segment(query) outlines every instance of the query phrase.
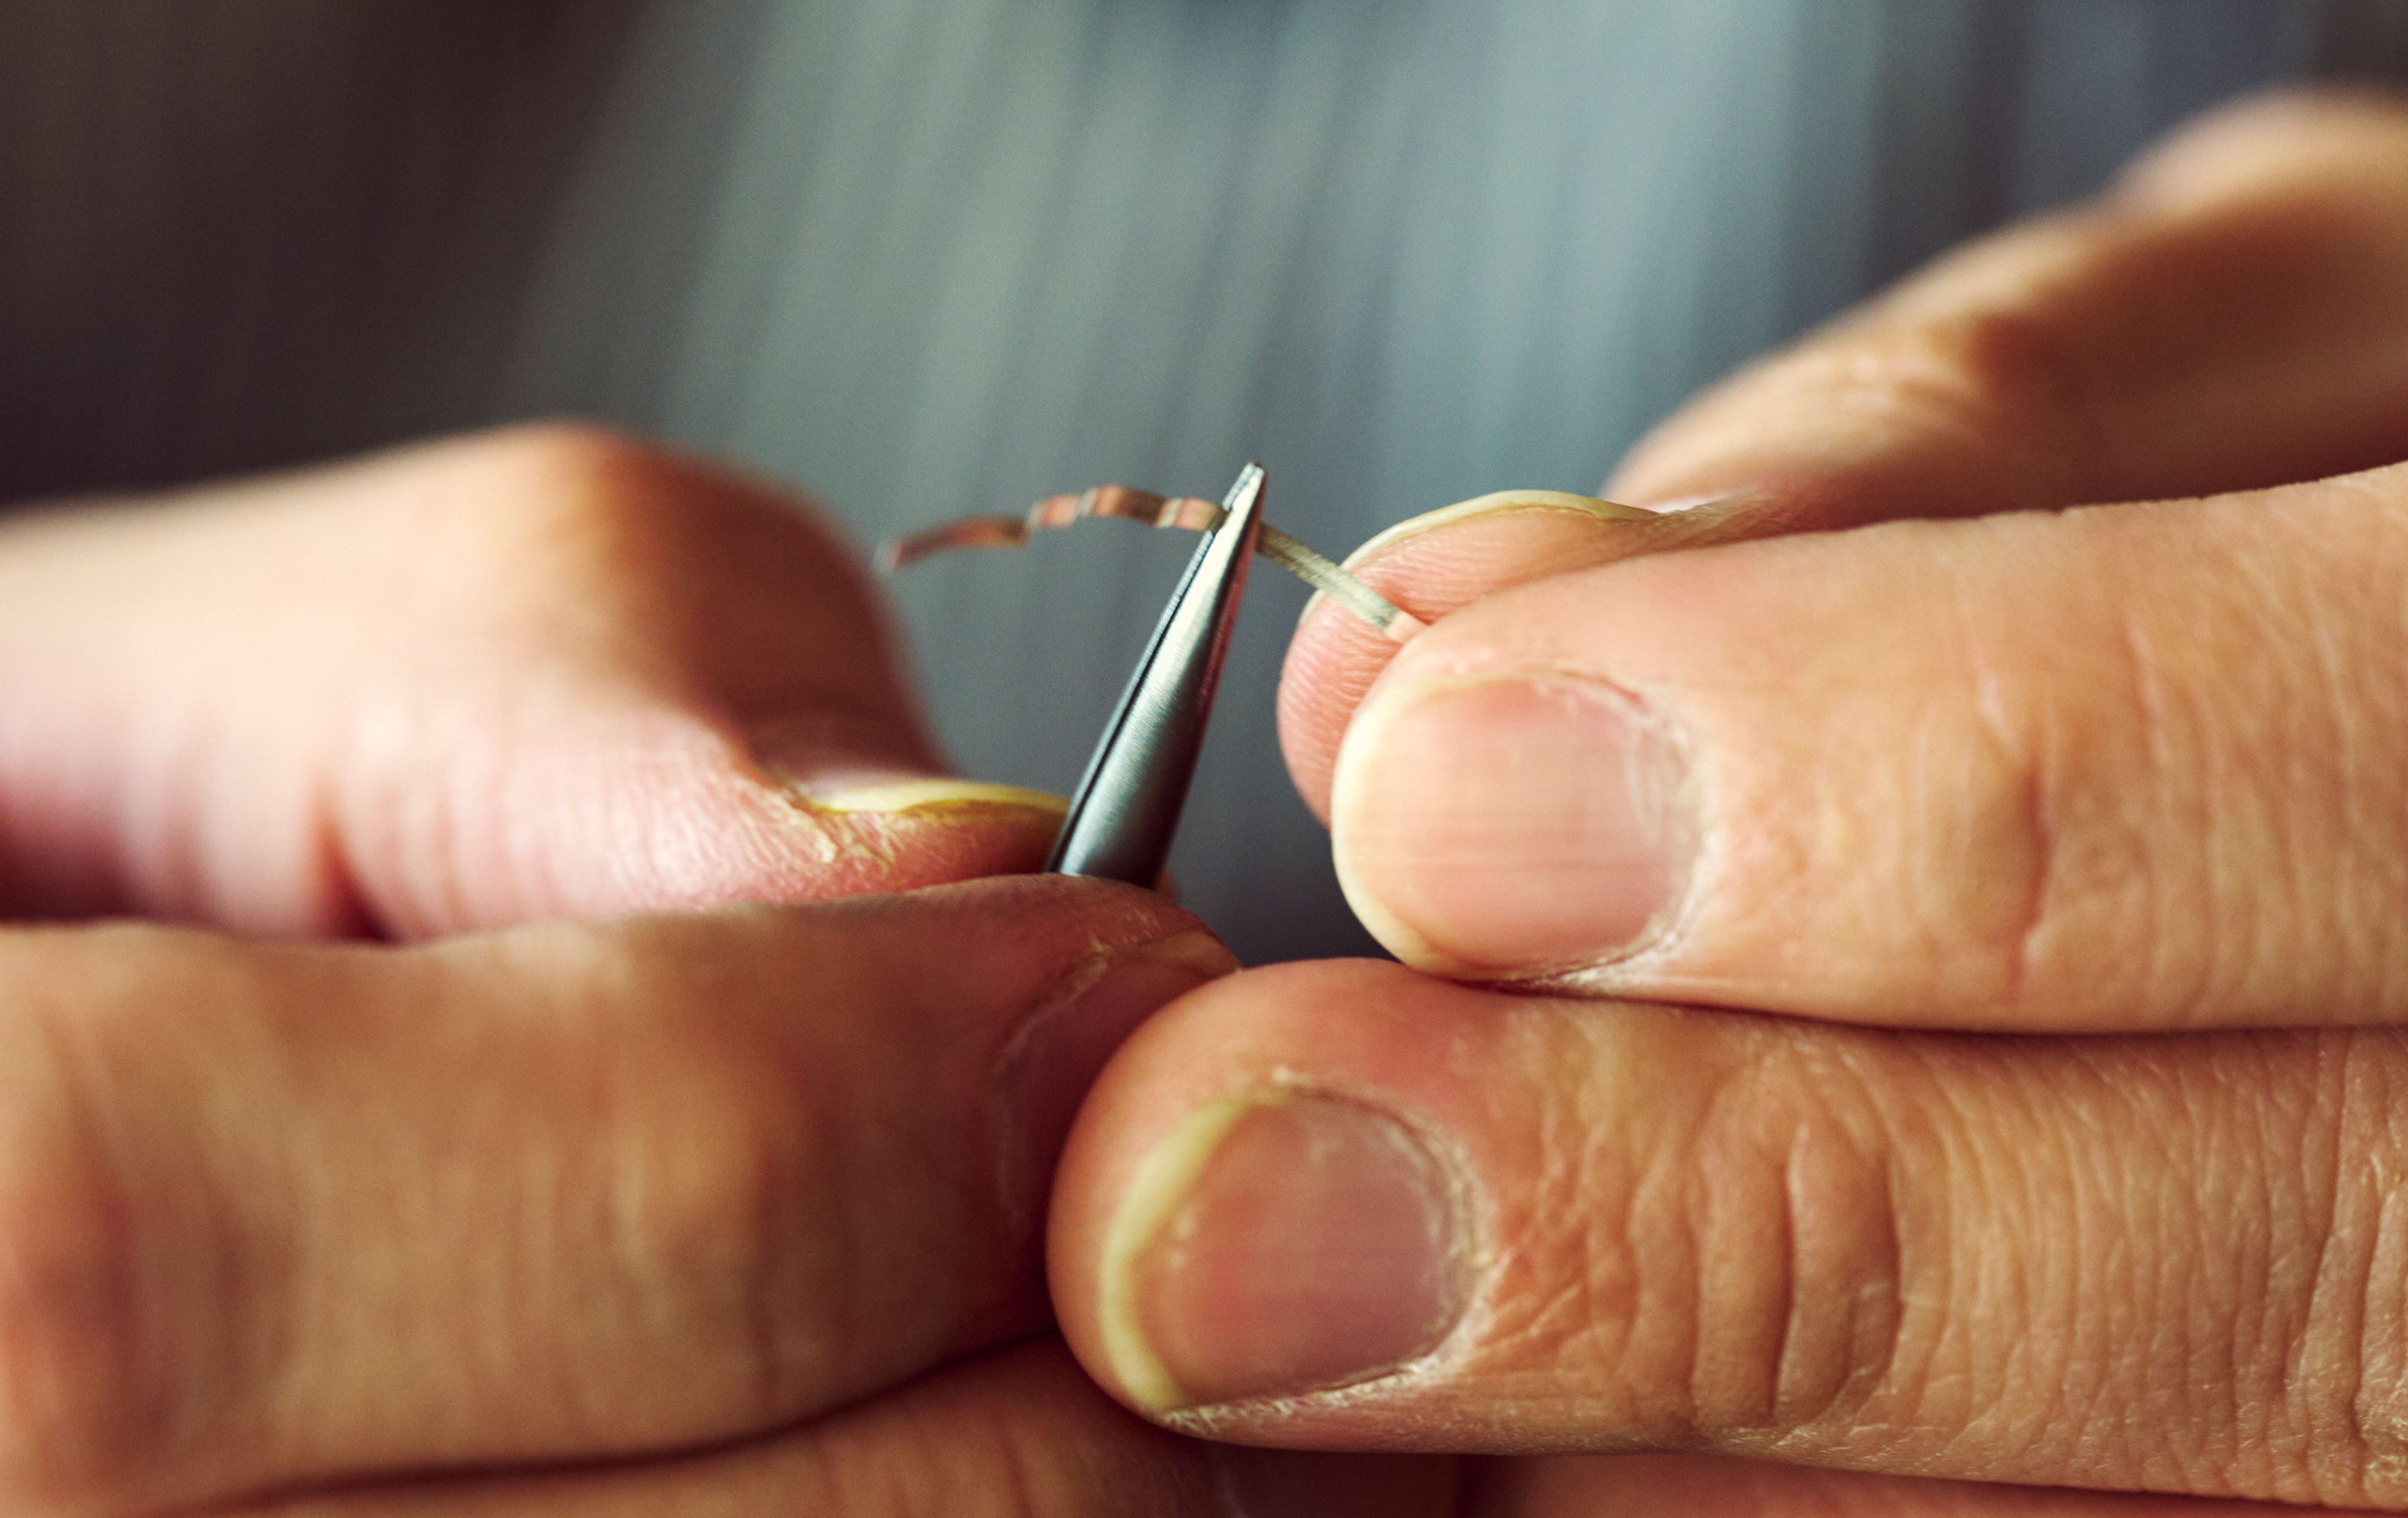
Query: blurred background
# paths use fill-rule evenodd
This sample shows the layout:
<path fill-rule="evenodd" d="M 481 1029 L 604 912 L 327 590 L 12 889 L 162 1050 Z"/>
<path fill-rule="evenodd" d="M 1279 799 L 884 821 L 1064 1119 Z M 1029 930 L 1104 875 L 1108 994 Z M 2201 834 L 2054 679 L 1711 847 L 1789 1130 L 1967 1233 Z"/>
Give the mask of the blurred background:
<path fill-rule="evenodd" d="M 2194 111 L 2272 82 L 2320 76 L 2408 82 L 2408 5 L 2400 0 L 9 0 L 0 10 L 0 501 L 161 486 L 535 415 L 582 414 L 738 460 L 812 492 L 859 539 L 1106 480 L 1215 496 L 1249 457 L 1269 466 L 1271 519 L 1336 555 L 1398 519 L 1509 485 L 1594 491 L 1622 449 L 1692 390 L 1980 229 L 2093 190 L 2146 141 Z M 919 567 L 891 586 L 939 728 L 968 774 L 1067 791 L 1193 539 L 1102 523 L 1011 555 L 966 555 Z M 1175 865 L 1191 902 L 1251 961 L 1371 950 L 1337 895 L 1323 832 L 1292 794 L 1275 751 L 1271 692 L 1302 589 L 1259 574 Z"/>

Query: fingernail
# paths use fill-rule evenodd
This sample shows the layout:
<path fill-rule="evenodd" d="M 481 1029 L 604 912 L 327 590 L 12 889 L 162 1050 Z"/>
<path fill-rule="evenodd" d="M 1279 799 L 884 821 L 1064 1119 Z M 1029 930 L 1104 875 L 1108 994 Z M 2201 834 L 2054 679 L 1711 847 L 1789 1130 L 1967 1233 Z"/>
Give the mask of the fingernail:
<path fill-rule="evenodd" d="M 1060 797 L 1026 788 L 939 777 L 910 777 L 837 780 L 816 780 L 793 786 L 807 803 L 825 812 L 894 814 L 928 813 L 1002 808 L 1062 814 L 1068 804 Z"/>
<path fill-rule="evenodd" d="M 999 1054 L 991 1090 L 1001 1196 L 1015 1238 L 1034 1241 L 1055 1165 L 1083 1098 L 1109 1058 L 1142 1022 L 1176 997 L 1240 967 L 1234 956 L 1211 935 L 1201 930 L 1098 952 L 1073 967 L 1019 1024 Z"/>
<path fill-rule="evenodd" d="M 1566 567 L 1600 562 L 1600 556 L 1636 550 L 1644 540 L 1612 527 L 1649 521 L 1649 513 L 1604 500 L 1557 492 L 1509 491 L 1476 498 L 1396 524 L 1356 549 L 1343 565 L 1389 594 L 1410 593 L 1423 622 L 1476 597 Z M 1326 598 L 1317 592 L 1299 616 L 1299 625 L 1312 617 Z"/>
<path fill-rule="evenodd" d="M 1644 522 L 1652 513 L 1612 501 L 1555 491 L 1520 490 L 1493 493 L 1398 523 L 1367 541 L 1347 557 L 1343 566 L 1352 570 L 1411 538 L 1471 521 L 1512 516 L 1543 517 L 1551 515 L 1592 522 Z"/>
<path fill-rule="evenodd" d="M 769 799 L 781 820 L 792 825 L 781 836 L 803 859 L 798 880 L 780 886 L 803 900 L 836 895 L 898 892 L 986 876 L 1026 873 L 1039 869 L 1064 816 L 1065 802 L 1046 794 L 1015 787 L 926 776 L 869 778 L 854 773 L 836 780 L 823 775 L 803 780 L 781 774 Z"/>
<path fill-rule="evenodd" d="M 754 724 L 744 733 L 744 746 L 763 772 L 792 801 L 818 812 L 921 821 L 943 820 L 947 814 L 1000 809 L 1062 813 L 1067 804 L 1056 796 L 1025 788 L 970 780 L 935 773 L 926 756 L 889 724 L 837 712 L 784 717 Z"/>
<path fill-rule="evenodd" d="M 1364 924 L 1408 963 L 1455 974 L 1540 974 L 1627 953 L 1657 935 L 1673 916 L 1697 843 L 1684 755 L 1661 721 L 1635 697 L 1602 681 L 1548 673 L 1438 679 L 1379 695 L 1357 716 L 1340 750 L 1332 784 L 1333 846 L 1340 884 Z"/>
<path fill-rule="evenodd" d="M 1435 1350 L 1464 1311 L 1471 1268 L 1460 1186 L 1432 1149 L 1397 1119 L 1352 1100 L 1283 1091 L 1231 1099 L 1191 1115 L 1143 1160 L 1106 1236 L 1099 1306 L 1104 1351 L 1130 1399 L 1156 1412 L 1340 1386 L 1393 1370 Z"/>

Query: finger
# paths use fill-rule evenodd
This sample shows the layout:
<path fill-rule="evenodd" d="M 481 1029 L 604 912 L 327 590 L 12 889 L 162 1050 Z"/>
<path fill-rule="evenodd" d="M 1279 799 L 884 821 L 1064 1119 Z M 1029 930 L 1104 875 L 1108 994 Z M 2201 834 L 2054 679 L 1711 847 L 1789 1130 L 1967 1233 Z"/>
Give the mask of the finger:
<path fill-rule="evenodd" d="M 1410 521 L 1370 540 L 1347 560 L 1347 567 L 1391 600 L 1431 623 L 1493 594 L 1529 582 L 1635 556 L 1761 535 L 1765 508 L 1747 502 L 1658 515 L 1607 501 L 1555 492 L 1524 490 L 1495 493 Z M 1399 646 L 1350 611 L 1316 595 L 1301 617 L 1286 655 L 1277 699 L 1280 738 L 1289 771 L 1308 805 L 1326 824 L 1328 820 L 1328 782 L 1347 723 Z"/>
<path fill-rule="evenodd" d="M 881 615 L 840 549 L 794 504 L 752 483 L 591 431 L 550 426 L 415 449 L 356 465 L 154 503 L 36 516 L 0 530 L 0 915 L 58 917 L 134 911 L 280 934 L 369 932 L 411 937 L 537 919 L 841 895 L 1036 866 L 1058 818 L 1058 803 L 1025 792 L 947 781 L 897 676 Z"/>
<path fill-rule="evenodd" d="M 1055 1148 L 1093 1072 L 1136 1020 L 1234 963 L 1189 917 L 1147 893 L 1053 876 L 818 906 L 524 929 L 417 950 L 249 945 L 162 928 L 58 929 L 0 942 L 0 1510 L 133 1511 L 383 1472 L 622 1455 L 735 1437 L 799 1419 L 1045 1325 L 1035 1235 Z"/>
<path fill-rule="evenodd" d="M 2376 96 L 2284 94 L 2243 104 L 2175 136 L 2096 203 L 1973 244 L 1847 319 L 1692 403 L 1632 452 L 1611 488 L 1624 498 L 1652 502 L 1750 490 L 1786 497 L 1801 521 L 1815 527 L 2232 491 L 2362 469 L 2408 457 L 2408 105 Z"/>
<path fill-rule="evenodd" d="M 1054 1339 L 995 1353 L 815 1425 L 733 1449 L 606 1469 L 445 1481 L 276 1502 L 249 1511 L 283 1518 L 380 1518 L 434 1512 L 464 1518 L 591 1518 L 675 1512 L 684 1518 L 783 1513 L 840 1514 L 847 1518 L 1437 1518 L 1451 1511 L 1452 1461 L 1427 1457 L 1322 1455 L 1240 1450 L 1178 1438 L 1134 1418 L 1101 1395 Z"/>
<path fill-rule="evenodd" d="M 1635 561 L 1507 593 L 1445 621 L 1403 652 L 1354 720 L 1336 777 L 1333 834 L 1340 876 L 1360 917 L 1406 962 L 1439 971 L 1872 1022 L 2013 1028 L 2101 1029 L 2408 1021 L 2408 811 L 2397 781 L 2408 761 L 2408 466 L 2261 494 L 1948 523 L 1904 523 Z"/>
<path fill-rule="evenodd" d="M 1502 589 L 1664 549 L 1903 518 L 1944 517 L 2212 493 L 2312 479 L 2408 459 L 2408 107 L 2370 97 L 2287 95 L 2224 111 L 2173 138 L 2095 203 L 1984 240 L 1690 403 L 1640 445 L 1604 494 L 1640 504 L 1710 503 L 1642 520 L 1567 508 L 1579 498 L 1511 492 L 1415 520 L 1358 550 L 1349 566 L 1397 603 L 1430 621 Z M 1299 626 L 1282 685 L 1282 742 L 1301 792 L 1321 811 L 1345 722 L 1396 647 L 1336 608 L 1314 607 Z"/>
<path fill-rule="evenodd" d="M 1503 997 L 1371 963 L 1264 969 L 1198 992 L 1147 1026 L 1107 1069 L 1075 1129 L 1056 1188 L 1049 1250 L 1058 1316 L 1081 1360 L 1129 1402 L 1187 1431 L 1297 1448 L 1701 1451 L 1927 1476 L 2366 1506 L 2407 1502 L 2408 1298 L 2401 1267 L 2408 1038 L 2392 1030 L 2046 1041 L 1885 1033 L 1730 1014 Z"/>
<path fill-rule="evenodd" d="M 1711 1515 L 1714 1518 L 2298 1518 L 2306 1510 L 2291 1505 L 1963 1482 L 1799 1468 L 1765 1462 L 1694 1455 L 1622 1455 L 1496 1461 L 1471 1478 L 1476 1491 L 1464 1518 L 1657 1518 L 1666 1513 Z"/>

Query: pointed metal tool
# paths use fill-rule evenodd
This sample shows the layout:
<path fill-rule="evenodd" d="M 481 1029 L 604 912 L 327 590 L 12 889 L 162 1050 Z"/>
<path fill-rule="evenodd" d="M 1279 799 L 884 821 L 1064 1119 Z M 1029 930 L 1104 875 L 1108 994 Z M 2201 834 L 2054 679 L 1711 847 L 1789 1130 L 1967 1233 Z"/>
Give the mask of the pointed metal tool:
<path fill-rule="evenodd" d="M 1096 748 L 1069 806 L 1046 867 L 1049 871 L 1117 880 L 1151 888 L 1159 881 L 1197 760 L 1248 572 L 1262 533 L 1263 468 L 1250 463 L 1238 478 L 1223 502 L 1222 514 L 1193 556 Z"/>

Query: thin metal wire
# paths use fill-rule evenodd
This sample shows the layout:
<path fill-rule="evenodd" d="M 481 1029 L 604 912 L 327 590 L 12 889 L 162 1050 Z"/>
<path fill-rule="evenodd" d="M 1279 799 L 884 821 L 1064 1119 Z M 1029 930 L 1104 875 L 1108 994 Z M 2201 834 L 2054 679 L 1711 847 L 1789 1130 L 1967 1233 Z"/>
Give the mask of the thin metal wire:
<path fill-rule="evenodd" d="M 1061 528 L 1094 518 L 1112 518 L 1155 526 L 1211 532 L 1220 523 L 1225 508 L 1197 497 L 1166 497 L 1111 483 L 1079 493 L 1048 496 L 1020 516 L 982 515 L 961 518 L 884 541 L 878 548 L 875 561 L 880 573 L 888 575 L 934 554 L 968 548 L 1020 548 L 1038 531 Z M 1404 643 L 1426 628 L 1422 621 L 1398 607 L 1337 563 L 1265 521 L 1257 542 L 1260 554 L 1352 611 L 1396 642 Z"/>

